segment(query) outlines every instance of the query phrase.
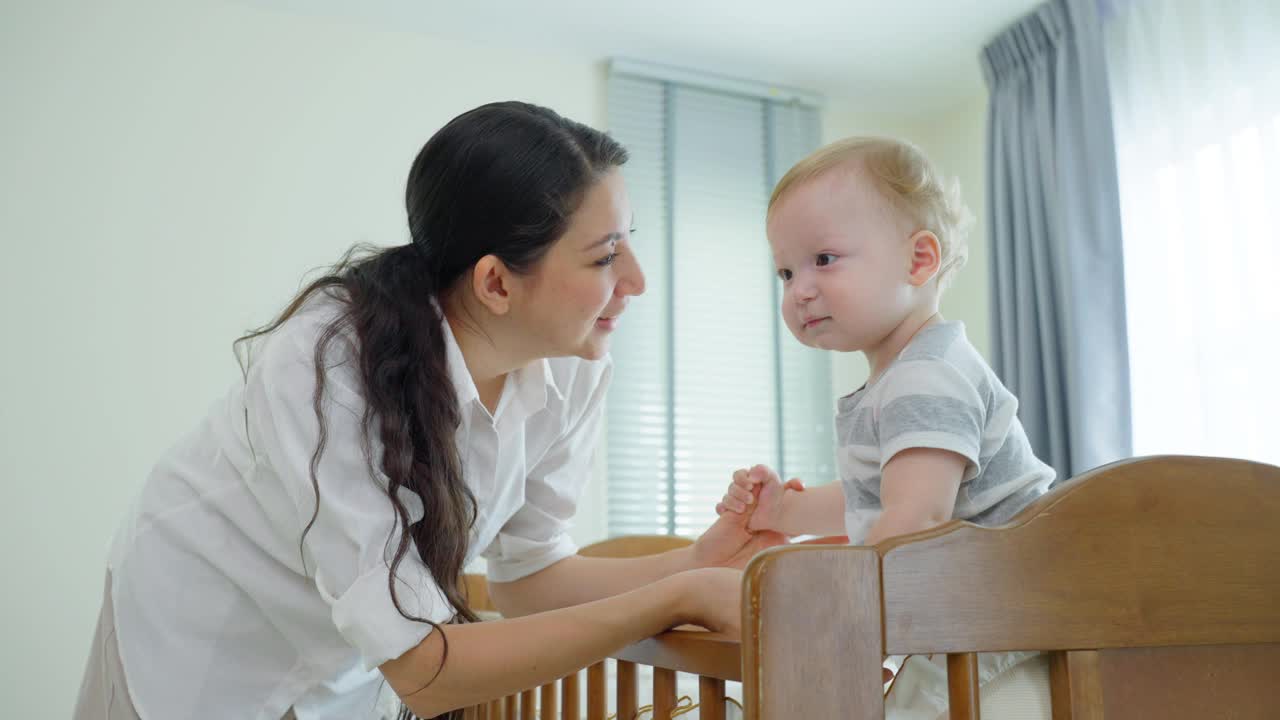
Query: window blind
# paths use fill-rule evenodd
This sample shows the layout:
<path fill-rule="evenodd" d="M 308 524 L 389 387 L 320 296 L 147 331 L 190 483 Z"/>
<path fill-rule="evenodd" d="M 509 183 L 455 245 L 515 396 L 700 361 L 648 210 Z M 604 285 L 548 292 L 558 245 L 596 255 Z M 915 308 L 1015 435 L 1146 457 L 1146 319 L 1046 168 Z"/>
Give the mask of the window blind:
<path fill-rule="evenodd" d="M 610 534 L 659 533 L 697 535 L 715 520 L 714 508 L 736 468 L 762 462 L 813 483 L 833 476 L 832 407 L 829 359 L 825 353 L 801 346 L 786 329 L 778 313 L 778 291 L 764 230 L 765 209 L 772 187 L 789 166 L 818 146 L 820 135 L 818 110 L 810 96 L 773 98 L 774 88 L 753 92 L 751 83 L 727 83 L 682 72 L 679 76 L 613 64 L 607 97 L 610 133 L 627 147 L 632 158 L 623 169 L 637 220 L 633 245 L 646 274 L 647 294 L 634 299 L 613 342 L 615 373 L 607 410 L 608 524 Z"/>

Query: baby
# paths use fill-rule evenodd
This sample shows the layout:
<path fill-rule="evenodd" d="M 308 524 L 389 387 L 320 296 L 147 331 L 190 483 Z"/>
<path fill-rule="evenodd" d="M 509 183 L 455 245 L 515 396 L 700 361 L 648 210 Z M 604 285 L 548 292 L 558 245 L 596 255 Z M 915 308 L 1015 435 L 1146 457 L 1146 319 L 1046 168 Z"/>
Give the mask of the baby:
<path fill-rule="evenodd" d="M 796 478 L 784 484 L 773 470 L 761 465 L 737 472 L 716 512 L 750 513 L 747 529 L 776 531 L 789 535 L 847 535 L 851 544 L 873 544 L 890 537 L 924 530 L 955 518 L 985 525 L 1002 524 L 1048 490 L 1055 478 L 1054 470 L 1035 457 L 1016 414 L 1017 402 L 968 340 L 962 323 L 944 320 L 939 313 L 940 297 L 966 258 L 965 230 L 970 218 L 954 183 L 946 183 L 920 151 L 906 142 L 877 138 L 849 138 L 824 147 L 794 166 L 776 186 L 768 208 L 767 233 L 782 290 L 781 311 L 790 332 L 803 344 L 832 351 L 864 353 L 871 371 L 865 385 L 839 400 L 835 422 L 839 482 L 808 489 Z M 1026 656 L 993 656 L 984 661 L 981 675 L 990 677 Z"/>

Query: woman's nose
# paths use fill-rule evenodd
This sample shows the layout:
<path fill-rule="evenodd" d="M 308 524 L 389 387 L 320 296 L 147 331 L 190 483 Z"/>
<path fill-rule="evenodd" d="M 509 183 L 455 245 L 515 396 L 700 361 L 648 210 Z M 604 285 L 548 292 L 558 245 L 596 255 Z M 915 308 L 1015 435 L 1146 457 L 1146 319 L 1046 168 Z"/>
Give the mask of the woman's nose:
<path fill-rule="evenodd" d="M 645 277 L 638 260 L 630 251 L 621 254 L 620 260 L 624 263 L 618 284 L 615 290 L 617 294 L 625 296 L 642 294 L 645 289 Z"/>

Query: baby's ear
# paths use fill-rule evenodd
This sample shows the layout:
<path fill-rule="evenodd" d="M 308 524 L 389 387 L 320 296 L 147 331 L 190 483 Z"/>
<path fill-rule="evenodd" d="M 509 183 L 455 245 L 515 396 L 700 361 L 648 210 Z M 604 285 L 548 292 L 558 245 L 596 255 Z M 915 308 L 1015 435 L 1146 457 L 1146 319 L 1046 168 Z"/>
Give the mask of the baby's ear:
<path fill-rule="evenodd" d="M 940 241 L 933 232 L 926 230 L 916 232 L 910 239 L 911 247 L 911 259 L 909 275 L 909 282 L 914 286 L 919 287 L 924 285 L 936 276 L 941 266 L 941 252 Z"/>

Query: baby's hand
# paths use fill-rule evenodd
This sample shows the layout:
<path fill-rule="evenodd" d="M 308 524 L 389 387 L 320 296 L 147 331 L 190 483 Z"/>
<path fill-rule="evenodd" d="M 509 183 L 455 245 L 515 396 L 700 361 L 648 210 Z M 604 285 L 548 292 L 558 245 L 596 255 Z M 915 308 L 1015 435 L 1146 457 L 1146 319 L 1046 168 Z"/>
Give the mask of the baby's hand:
<path fill-rule="evenodd" d="M 717 514 L 749 512 L 747 530 L 754 531 L 777 529 L 780 519 L 782 497 L 787 489 L 803 492 L 804 486 L 799 479 L 793 478 L 784 485 L 775 471 L 763 465 L 756 465 L 749 470 L 741 469 L 734 472 L 733 480 L 721 502 L 716 507 Z"/>

